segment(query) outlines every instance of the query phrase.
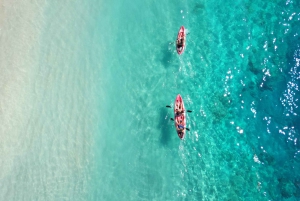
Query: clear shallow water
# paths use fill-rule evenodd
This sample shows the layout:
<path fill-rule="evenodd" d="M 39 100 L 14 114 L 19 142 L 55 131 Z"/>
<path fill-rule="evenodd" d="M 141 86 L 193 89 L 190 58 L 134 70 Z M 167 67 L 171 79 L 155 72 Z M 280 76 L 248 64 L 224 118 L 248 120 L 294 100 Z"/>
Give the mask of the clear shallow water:
<path fill-rule="evenodd" d="M 27 58 L 38 62 L 24 67 L 33 79 L 23 84 L 17 81 L 16 87 L 24 93 L 25 100 L 15 105 L 27 105 L 26 109 L 17 110 L 18 118 L 5 121 L 14 123 L 13 137 L 7 137 L 2 129 L 7 144 L 2 146 L 2 159 L 7 171 L 1 175 L 1 199 L 10 200 L 209 200 L 298 200 L 300 195 L 299 176 L 299 111 L 298 107 L 299 91 L 299 33 L 300 11 L 298 2 L 284 1 L 265 2 L 257 1 L 214 2 L 196 1 L 156 1 L 128 2 L 114 0 L 108 3 L 92 1 L 86 2 L 44 2 L 39 20 L 33 21 L 32 26 L 39 25 L 40 37 L 35 47 L 38 53 Z M 172 103 L 178 92 L 183 96 L 186 107 L 194 112 L 188 114 L 188 126 L 191 130 L 182 142 L 177 136 L 171 121 L 172 111 L 164 106 Z M 189 30 L 186 52 L 179 58 L 170 42 L 174 41 L 181 24 Z M 16 145 L 21 149 L 11 148 L 8 156 L 4 158 L 5 148 Z M 21 116 L 25 123 L 16 123 Z M 22 116 L 22 110 L 29 112 Z"/>

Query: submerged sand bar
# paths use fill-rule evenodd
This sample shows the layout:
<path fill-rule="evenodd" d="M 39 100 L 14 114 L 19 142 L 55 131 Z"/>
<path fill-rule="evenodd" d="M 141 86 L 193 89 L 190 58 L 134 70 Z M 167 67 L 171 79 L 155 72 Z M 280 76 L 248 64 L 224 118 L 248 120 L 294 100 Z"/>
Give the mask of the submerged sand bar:
<path fill-rule="evenodd" d="M 23 132 L 28 122 L 31 107 L 29 95 L 30 92 L 29 87 L 33 81 L 32 76 L 37 66 L 37 62 L 36 58 L 38 50 L 40 34 L 40 27 L 43 22 L 41 4 L 37 5 L 34 1 L 26 0 L 19 1 L 15 0 L 0 0 L 0 72 L 0 119 L 1 123 L 0 128 L 0 137 L 1 141 L 0 148 L 0 178 L 4 177 L 6 172 L 11 170 L 13 162 L 14 156 L 20 154 L 26 147 L 21 145 Z"/>

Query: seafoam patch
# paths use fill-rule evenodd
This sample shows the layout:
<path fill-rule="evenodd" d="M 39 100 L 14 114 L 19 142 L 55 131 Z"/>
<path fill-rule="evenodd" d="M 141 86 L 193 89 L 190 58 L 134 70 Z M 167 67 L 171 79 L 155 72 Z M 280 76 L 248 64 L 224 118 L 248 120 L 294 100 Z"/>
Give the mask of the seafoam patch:
<path fill-rule="evenodd" d="M 260 165 L 261 162 L 257 156 L 255 153 L 253 158 L 254 162 L 259 163 Z"/>

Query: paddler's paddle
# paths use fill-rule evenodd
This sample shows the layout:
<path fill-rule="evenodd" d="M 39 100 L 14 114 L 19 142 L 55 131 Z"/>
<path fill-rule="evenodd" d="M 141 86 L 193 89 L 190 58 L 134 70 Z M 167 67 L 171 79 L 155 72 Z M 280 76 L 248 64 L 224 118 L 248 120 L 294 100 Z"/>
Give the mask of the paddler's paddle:
<path fill-rule="evenodd" d="M 165 107 L 169 108 L 173 108 L 171 106 L 168 105 Z M 191 113 L 192 111 L 191 110 L 187 110 L 187 112 Z"/>
<path fill-rule="evenodd" d="M 186 127 L 184 128 L 189 131 L 190 131 L 190 129 Z M 171 117 L 170 120 L 174 121 L 173 117 L 172 119 Z"/>

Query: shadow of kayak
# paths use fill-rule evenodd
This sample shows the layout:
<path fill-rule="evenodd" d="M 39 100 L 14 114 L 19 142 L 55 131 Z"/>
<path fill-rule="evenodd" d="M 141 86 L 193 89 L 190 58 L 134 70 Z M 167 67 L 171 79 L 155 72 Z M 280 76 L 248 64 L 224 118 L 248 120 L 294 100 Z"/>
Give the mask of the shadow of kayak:
<path fill-rule="evenodd" d="M 174 56 L 175 48 L 175 44 L 164 43 L 161 49 L 162 55 L 161 62 L 165 68 L 166 68 L 170 67 L 173 63 L 173 61 L 172 61 Z M 174 49 L 172 49 L 173 47 Z"/>
<path fill-rule="evenodd" d="M 163 108 L 160 108 L 160 112 L 158 124 L 158 129 L 160 129 L 161 133 L 161 143 L 164 145 L 168 145 L 169 141 L 170 143 L 172 133 L 173 131 L 173 127 L 174 126 L 170 125 L 170 118 L 168 112 L 168 111 L 165 107 L 161 107 Z"/>

